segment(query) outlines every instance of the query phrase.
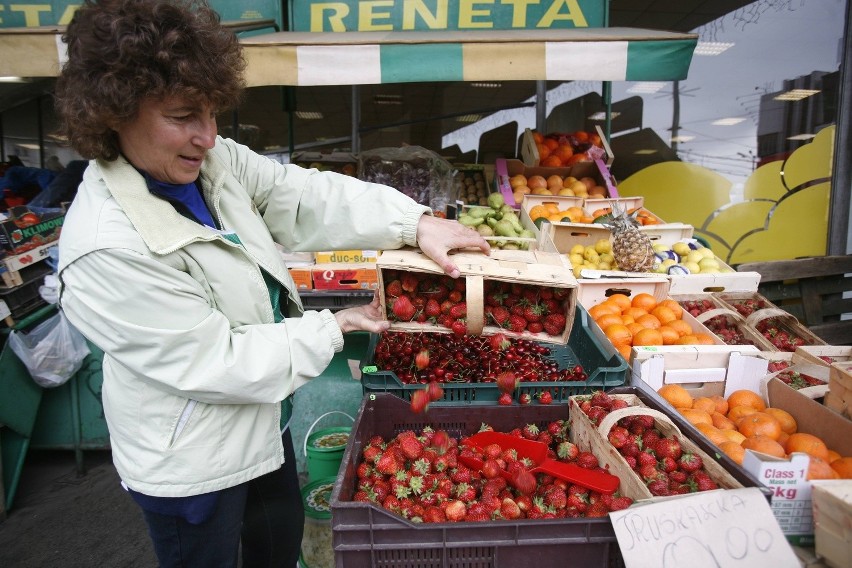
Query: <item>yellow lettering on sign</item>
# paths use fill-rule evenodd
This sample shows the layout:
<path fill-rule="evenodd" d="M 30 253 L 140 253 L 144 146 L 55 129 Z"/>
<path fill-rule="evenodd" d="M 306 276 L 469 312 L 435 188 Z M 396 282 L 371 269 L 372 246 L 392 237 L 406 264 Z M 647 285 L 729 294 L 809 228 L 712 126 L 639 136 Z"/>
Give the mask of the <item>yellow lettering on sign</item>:
<path fill-rule="evenodd" d="M 446 29 L 448 22 L 448 0 L 438 0 L 435 4 L 435 13 L 430 12 L 423 0 L 406 0 L 403 6 L 403 13 L 402 30 L 412 30 L 416 28 L 415 19 L 418 15 L 428 29 Z"/>
<path fill-rule="evenodd" d="M 9 9 L 14 12 L 23 12 L 25 20 L 25 27 L 35 27 L 41 25 L 39 15 L 40 12 L 51 12 L 51 6 L 47 5 L 24 5 L 12 4 Z"/>
<path fill-rule="evenodd" d="M 576 28 L 585 27 L 589 27 L 585 17 L 576 0 L 554 0 L 550 7 L 535 27 L 542 28 L 551 28 L 555 20 L 569 21 L 573 21 Z M 563 7 L 567 9 L 568 13 L 560 13 Z"/>
<path fill-rule="evenodd" d="M 527 23 L 527 9 L 530 4 L 539 4 L 539 0 L 502 0 L 501 4 L 513 6 L 512 13 L 512 28 L 525 28 Z"/>
<path fill-rule="evenodd" d="M 323 4 L 312 4 L 310 10 L 310 31 L 315 32 L 329 31 L 338 32 L 343 32 L 347 30 L 343 21 L 349 13 L 349 9 L 346 4 L 337 2 L 331 2 Z M 323 25 L 326 20 L 329 26 L 329 30 L 326 30 Z"/>
<path fill-rule="evenodd" d="M 72 4 L 67 6 L 65 10 L 57 23 L 59 25 L 68 25 L 73 17 L 74 14 L 79 6 L 79 4 Z"/>
<path fill-rule="evenodd" d="M 492 12 L 488 9 L 475 9 L 476 4 L 493 4 L 495 0 L 461 0 L 459 8 L 459 28 L 493 28 L 493 22 L 474 22 L 474 18 L 479 17 L 489 17 Z"/>
<path fill-rule="evenodd" d="M 384 7 L 392 7 L 395 0 L 361 0 L 359 3 L 359 18 L 358 31 L 391 31 L 393 28 L 393 24 L 389 22 L 384 24 L 375 23 L 376 20 L 389 20 L 391 15 L 389 11 L 378 11 L 377 8 Z"/>

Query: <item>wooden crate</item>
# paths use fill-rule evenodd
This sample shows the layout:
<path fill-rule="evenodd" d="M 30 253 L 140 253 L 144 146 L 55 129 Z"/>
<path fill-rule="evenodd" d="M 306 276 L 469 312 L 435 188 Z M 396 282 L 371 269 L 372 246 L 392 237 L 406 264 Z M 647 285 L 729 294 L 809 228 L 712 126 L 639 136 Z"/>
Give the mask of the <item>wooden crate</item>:
<path fill-rule="evenodd" d="M 829 378 L 828 391 L 825 395 L 824 402 L 825 406 L 838 413 L 848 418 L 852 418 L 852 361 L 839 362 L 832 363 L 829 371 Z"/>
<path fill-rule="evenodd" d="M 760 328 L 763 322 L 789 334 L 795 335 L 803 340 L 805 345 L 826 345 L 826 342 L 800 323 L 797 319 L 785 310 L 776 308 L 767 308 L 755 312 L 746 318 L 746 323 L 762 335 Z M 773 349 L 779 349 L 773 345 Z M 795 347 L 793 349 L 789 351 L 795 351 Z"/>
<path fill-rule="evenodd" d="M 655 427 L 666 437 L 674 436 L 680 443 L 684 452 L 690 452 L 701 457 L 705 469 L 714 481 L 722 488 L 730 489 L 743 487 L 717 459 L 708 455 L 694 442 L 682 433 L 679 429 L 665 413 L 645 406 L 635 394 L 613 394 L 609 396 L 625 400 L 629 407 L 611 412 L 603 418 L 599 425 L 595 426 L 579 406 L 585 395 L 572 396 L 569 400 L 569 421 L 571 441 L 579 447 L 581 451 L 590 451 L 598 457 L 600 465 L 621 479 L 619 492 L 635 500 L 659 498 L 652 495 L 643 481 L 630 467 L 626 460 L 607 440 L 610 429 L 622 418 L 635 415 L 649 415 L 654 417 Z"/>
<path fill-rule="evenodd" d="M 818 364 L 830 365 L 833 363 L 852 361 L 852 346 L 816 345 L 812 346 L 802 346 L 796 349 L 796 353 L 805 360 Z"/>
<path fill-rule="evenodd" d="M 538 251 L 493 250 L 491 256 L 478 252 L 460 252 L 451 255 L 465 281 L 465 300 L 467 304 L 467 333 L 475 335 L 502 333 L 508 336 L 549 343 L 567 344 L 574 318 L 577 289 L 577 281 L 560 255 Z M 560 336 L 552 336 L 546 333 L 515 332 L 487 323 L 485 312 L 484 285 L 489 280 L 522 284 L 545 288 L 563 289 L 569 291 L 563 303 L 566 327 Z M 383 316 L 387 319 L 386 275 L 389 270 L 417 272 L 444 276 L 443 269 L 418 249 L 401 249 L 382 252 L 377 262 L 378 272 L 378 288 Z M 411 332 L 451 332 L 448 328 L 429 322 L 420 323 L 392 321 L 390 329 Z"/>
<path fill-rule="evenodd" d="M 741 345 L 753 345 L 762 350 L 772 351 L 773 348 L 770 342 L 754 329 L 746 324 L 745 319 L 737 312 L 730 309 L 714 294 L 672 294 L 671 297 L 677 301 L 683 308 L 683 303 L 689 301 L 704 300 L 708 300 L 716 307 L 695 316 L 696 320 L 709 328 L 707 325 L 708 321 L 716 317 L 725 317 L 730 324 L 733 320 L 733 324 L 743 337 L 746 342 Z"/>
<path fill-rule="evenodd" d="M 817 555 L 821 557 L 833 568 L 840 568 L 848 566 L 852 555 L 852 480 L 830 480 L 812 482 L 812 497 L 815 531 L 815 548 Z"/>
<path fill-rule="evenodd" d="M 760 355 L 768 361 L 768 367 L 766 375 L 762 379 L 760 385 L 761 393 L 766 400 L 768 396 L 767 390 L 770 380 L 775 378 L 786 385 L 786 381 L 779 376 L 788 373 L 796 373 L 808 376 L 823 382 L 823 384 L 800 388 L 790 387 L 809 399 L 818 399 L 823 397 L 828 393 L 829 371 L 828 365 L 819 360 L 815 362 L 801 356 L 799 352 L 774 351 L 762 351 Z M 790 366 L 779 370 L 773 370 L 773 363 L 787 362 Z"/>

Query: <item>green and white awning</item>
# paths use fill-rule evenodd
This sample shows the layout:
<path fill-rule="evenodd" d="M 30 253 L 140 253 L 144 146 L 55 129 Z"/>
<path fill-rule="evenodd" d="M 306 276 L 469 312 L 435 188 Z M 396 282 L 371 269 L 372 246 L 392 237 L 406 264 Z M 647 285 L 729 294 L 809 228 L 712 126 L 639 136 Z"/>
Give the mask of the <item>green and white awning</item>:
<path fill-rule="evenodd" d="M 404 82 L 513 80 L 666 81 L 686 79 L 698 35 L 627 28 L 586 28 L 556 30 L 384 32 L 353 32 L 333 33 L 281 32 L 241 38 L 248 65 L 246 77 L 249 86 L 278 85 L 306 86 L 396 83 Z M 64 45 L 60 40 L 62 29 L 57 27 L 0 29 L 0 76 L 43 77 L 56 76 L 65 57 Z"/>
<path fill-rule="evenodd" d="M 403 82 L 511 80 L 669 81 L 686 78 L 698 35 L 623 28 L 597 28 L 599 29 L 426 32 L 355 32 L 333 33 L 281 32 L 242 39 L 248 64 L 247 78 L 249 85 L 328 85 L 396 83 Z"/>

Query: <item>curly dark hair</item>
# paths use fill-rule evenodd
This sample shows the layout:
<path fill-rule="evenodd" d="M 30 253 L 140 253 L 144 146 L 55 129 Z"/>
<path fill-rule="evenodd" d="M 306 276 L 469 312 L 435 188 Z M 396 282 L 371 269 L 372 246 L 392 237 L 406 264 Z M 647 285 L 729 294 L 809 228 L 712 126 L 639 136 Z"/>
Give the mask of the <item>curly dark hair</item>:
<path fill-rule="evenodd" d="M 115 160 L 120 154 L 115 128 L 134 118 L 143 99 L 175 96 L 209 104 L 218 112 L 235 107 L 239 102 L 245 85 L 243 77 L 245 63 L 238 40 L 232 32 L 221 26 L 219 15 L 203 0 L 87 0 L 76 12 L 63 37 L 68 46 L 68 58 L 56 83 L 55 104 L 61 123 L 60 129 L 75 150 L 84 157 Z"/>

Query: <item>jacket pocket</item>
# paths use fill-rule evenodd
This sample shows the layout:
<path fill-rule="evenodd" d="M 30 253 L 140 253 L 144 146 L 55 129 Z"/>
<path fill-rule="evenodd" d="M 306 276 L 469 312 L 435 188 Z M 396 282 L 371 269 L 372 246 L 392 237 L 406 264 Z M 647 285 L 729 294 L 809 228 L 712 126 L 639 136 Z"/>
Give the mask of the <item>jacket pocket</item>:
<path fill-rule="evenodd" d="M 187 400 L 179 416 L 170 440 L 169 447 L 173 447 L 178 440 L 188 424 L 191 417 L 199 402 L 191 399 Z"/>

